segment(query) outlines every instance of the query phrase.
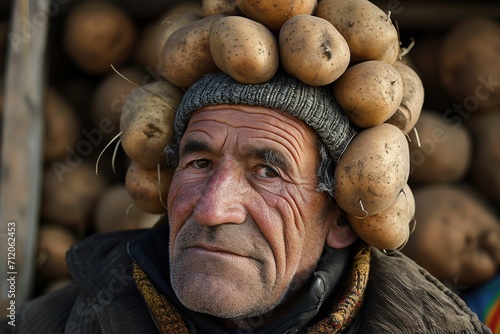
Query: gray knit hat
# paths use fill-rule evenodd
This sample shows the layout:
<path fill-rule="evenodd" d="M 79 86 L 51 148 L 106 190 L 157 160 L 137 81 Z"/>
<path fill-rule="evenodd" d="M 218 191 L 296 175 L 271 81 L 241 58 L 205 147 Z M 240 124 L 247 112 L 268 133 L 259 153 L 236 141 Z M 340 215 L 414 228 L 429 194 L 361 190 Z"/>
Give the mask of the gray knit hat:
<path fill-rule="evenodd" d="M 324 87 L 315 87 L 306 84 L 281 72 L 277 73 L 270 81 L 260 84 L 241 84 L 222 72 L 207 75 L 187 89 L 177 110 L 174 126 L 177 143 L 179 142 L 187 126 L 190 117 L 193 112 L 206 106 L 225 104 L 238 104 L 262 106 L 280 110 L 288 113 L 303 121 L 314 129 L 330 151 L 333 161 L 337 163 L 345 149 L 356 133 L 356 130 L 347 117 L 341 110 L 331 93 Z"/>

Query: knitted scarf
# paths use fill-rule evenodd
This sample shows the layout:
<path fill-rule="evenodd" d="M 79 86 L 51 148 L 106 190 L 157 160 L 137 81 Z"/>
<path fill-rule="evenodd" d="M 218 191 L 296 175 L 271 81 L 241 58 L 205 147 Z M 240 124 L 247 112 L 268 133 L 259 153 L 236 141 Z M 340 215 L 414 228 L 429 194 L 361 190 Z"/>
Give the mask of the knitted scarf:
<path fill-rule="evenodd" d="M 341 333 L 349 326 L 356 316 L 363 302 L 366 287 L 369 273 L 371 252 L 369 247 L 365 245 L 355 256 L 352 266 L 349 271 L 339 299 L 334 302 L 334 305 L 330 305 L 330 312 L 327 316 L 312 326 L 305 329 L 305 333 L 312 334 L 330 334 Z M 133 270 L 133 276 L 138 289 L 146 301 L 154 319 L 162 333 L 177 334 L 190 334 L 180 312 L 160 293 L 156 289 L 140 266 L 134 261 Z"/>

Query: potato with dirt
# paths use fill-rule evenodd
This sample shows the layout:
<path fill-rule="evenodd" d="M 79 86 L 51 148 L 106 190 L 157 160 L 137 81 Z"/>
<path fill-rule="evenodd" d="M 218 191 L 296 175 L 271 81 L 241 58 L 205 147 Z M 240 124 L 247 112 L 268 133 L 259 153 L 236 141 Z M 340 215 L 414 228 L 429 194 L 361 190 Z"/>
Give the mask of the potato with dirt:
<path fill-rule="evenodd" d="M 210 51 L 213 59 L 218 68 L 229 75 L 238 82 L 245 84 L 256 84 L 265 82 L 271 79 L 279 68 L 279 55 L 278 42 L 272 33 L 265 26 L 260 23 L 245 17 L 237 16 L 226 16 L 215 21 L 212 25 L 209 36 Z"/>
<path fill-rule="evenodd" d="M 369 128 L 387 121 L 394 114 L 401 104 L 404 90 L 402 76 L 395 67 L 382 61 L 372 60 L 350 66 L 332 85 L 332 89 L 333 95 L 342 109 L 356 126 L 363 128 Z"/>
<path fill-rule="evenodd" d="M 424 102 L 424 86 L 418 74 L 407 64 L 401 61 L 397 61 L 393 65 L 400 74 L 403 81 L 403 96 L 400 105 L 395 112 L 386 122 L 394 125 L 398 127 L 407 134 L 413 129 L 419 118 Z"/>
<path fill-rule="evenodd" d="M 128 194 L 132 199 L 134 205 L 144 212 L 155 214 L 161 214 L 166 212 L 166 199 L 167 195 L 173 175 L 173 170 L 166 168 L 147 168 L 132 160 L 126 172 L 125 184 Z"/>
<path fill-rule="evenodd" d="M 396 198 L 394 203 L 386 209 L 376 214 L 368 216 L 363 218 L 348 214 L 347 217 L 349 222 L 358 236 L 366 242 L 380 249 L 387 250 L 391 250 L 400 249 L 404 247 L 409 237 L 413 227 L 413 223 L 415 212 L 415 202 L 412 189 L 406 184 Z"/>
<path fill-rule="evenodd" d="M 334 172 L 335 185 L 334 194 L 337 202 L 341 208 L 349 214 L 359 217 L 364 217 L 376 214 L 386 209 L 392 205 L 401 191 L 407 183 L 409 172 L 409 149 L 407 140 L 403 132 L 398 128 L 390 124 L 383 123 L 374 127 L 363 130 L 354 137 L 339 160 Z"/>
<path fill-rule="evenodd" d="M 212 15 L 185 25 L 174 31 L 167 40 L 163 47 L 158 70 L 159 74 L 168 81 L 181 88 L 187 88 L 207 74 L 220 71 L 213 59 L 210 50 L 209 36 L 212 24 L 224 15 Z"/>
<path fill-rule="evenodd" d="M 313 14 L 314 11 L 317 5 L 317 0 L 287 0 L 265 1 L 241 0 L 235 0 L 236 4 L 239 9 L 245 16 L 263 24 L 274 33 L 278 33 L 283 24 L 292 17 L 299 14 Z"/>
<path fill-rule="evenodd" d="M 154 168 L 160 163 L 164 165 L 165 149 L 173 140 L 174 133 L 173 128 L 174 117 L 177 106 L 180 102 L 183 93 L 179 88 L 166 81 L 159 81 L 135 88 L 128 96 L 123 107 L 120 121 L 121 139 L 121 144 L 127 156 L 144 166 L 148 168 Z"/>
<path fill-rule="evenodd" d="M 350 50 L 344 38 L 338 31 L 329 21 L 315 16 L 303 14 L 299 14 L 291 18 L 284 23 L 279 34 L 279 44 L 281 64 L 287 73 L 299 79 L 305 83 L 314 86 L 320 86 L 327 85 L 338 79 L 346 70 L 350 61 Z"/>
<path fill-rule="evenodd" d="M 399 59 L 400 51 L 400 44 L 399 35 L 388 14 L 376 5 L 367 0 L 320 0 L 316 9 L 315 15 L 330 21 L 345 38 L 349 46 L 351 53 L 351 63 L 353 64 L 369 60 L 377 60 L 386 62 L 392 64 Z"/>

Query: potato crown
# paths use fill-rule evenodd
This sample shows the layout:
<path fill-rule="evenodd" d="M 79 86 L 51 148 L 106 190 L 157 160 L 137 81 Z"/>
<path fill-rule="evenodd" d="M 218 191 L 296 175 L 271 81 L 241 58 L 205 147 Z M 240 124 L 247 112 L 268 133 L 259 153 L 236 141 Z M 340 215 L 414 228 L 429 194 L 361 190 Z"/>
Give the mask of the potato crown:
<path fill-rule="evenodd" d="M 401 127 L 411 121 L 394 122 L 394 118 L 405 118 L 408 113 L 401 113 L 398 108 L 403 100 L 406 106 L 415 93 L 415 89 L 405 89 L 403 77 L 393 65 L 402 60 L 399 37 L 389 15 L 367 0 L 323 0 L 318 3 L 313 0 L 307 10 L 286 14 L 287 19 L 279 26 L 269 26 L 270 18 L 248 15 L 243 5 L 249 1 L 223 1 L 226 5 L 208 13 L 197 21 L 180 26 L 158 47 L 162 55 L 157 72 L 162 78 L 183 90 L 184 96 L 177 108 L 174 126 L 177 143 L 184 132 L 192 112 L 205 106 L 221 104 L 243 104 L 264 106 L 287 112 L 310 125 L 328 147 L 337 169 L 352 170 L 362 168 L 353 175 L 335 175 L 336 187 L 334 195 L 358 235 L 367 243 L 382 249 L 395 249 L 404 246 L 410 234 L 410 226 L 414 221 L 414 201 L 407 184 L 409 173 L 409 145 L 404 134 L 410 129 Z M 414 103 L 416 110 L 411 120 L 414 125 L 421 108 L 420 103 Z M 395 224 L 401 227 L 397 236 L 387 237 L 397 230 Z M 267 10 L 257 10 L 263 15 L 274 14 Z M 423 87 L 418 86 L 419 91 L 423 96 Z M 366 131 L 361 140 L 355 139 Z M 253 2 L 257 6 L 266 2 Z"/>

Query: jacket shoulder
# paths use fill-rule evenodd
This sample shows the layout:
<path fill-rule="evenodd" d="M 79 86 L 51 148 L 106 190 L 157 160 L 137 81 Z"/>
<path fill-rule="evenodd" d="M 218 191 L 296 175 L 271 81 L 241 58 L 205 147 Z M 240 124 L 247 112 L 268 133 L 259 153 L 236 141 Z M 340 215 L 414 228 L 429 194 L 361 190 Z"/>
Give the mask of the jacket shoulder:
<path fill-rule="evenodd" d="M 363 305 L 355 326 L 359 332 L 364 333 L 372 332 L 383 333 L 398 333 L 407 332 L 410 328 L 416 333 L 430 332 L 437 333 L 492 333 L 489 329 L 481 323 L 476 314 L 472 312 L 462 299 L 424 269 L 403 254 L 398 252 L 388 255 L 373 247 L 368 284 Z"/>

